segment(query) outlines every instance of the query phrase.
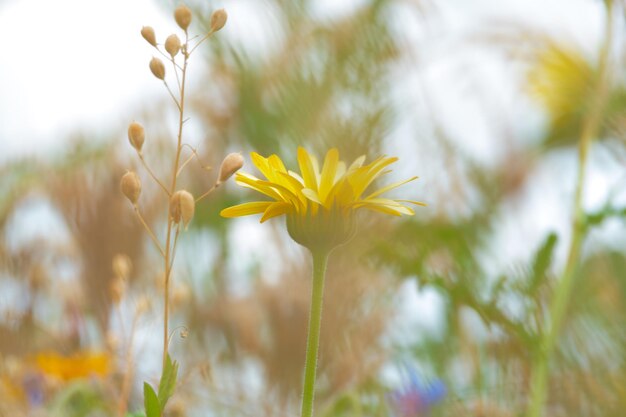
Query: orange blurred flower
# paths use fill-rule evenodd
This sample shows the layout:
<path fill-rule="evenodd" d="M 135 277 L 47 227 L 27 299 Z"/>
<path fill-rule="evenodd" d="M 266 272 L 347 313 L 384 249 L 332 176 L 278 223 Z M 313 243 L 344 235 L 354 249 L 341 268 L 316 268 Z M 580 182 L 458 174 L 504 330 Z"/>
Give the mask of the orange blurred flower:
<path fill-rule="evenodd" d="M 63 381 L 69 381 L 93 376 L 102 377 L 106 376 L 109 372 L 110 368 L 110 359 L 108 355 L 104 353 L 84 353 L 80 352 L 70 356 L 63 356 L 53 352 L 51 353 L 41 353 L 36 356 L 35 361 L 37 369 L 45 375 L 58 378 Z"/>

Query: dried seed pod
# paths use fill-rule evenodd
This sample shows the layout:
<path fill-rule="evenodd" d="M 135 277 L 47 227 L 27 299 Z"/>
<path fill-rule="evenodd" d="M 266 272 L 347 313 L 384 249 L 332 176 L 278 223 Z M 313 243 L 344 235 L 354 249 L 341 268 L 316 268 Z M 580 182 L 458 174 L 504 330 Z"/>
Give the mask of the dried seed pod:
<path fill-rule="evenodd" d="M 122 176 L 120 184 L 120 188 L 123 194 L 128 198 L 131 203 L 136 204 L 141 193 L 141 182 L 137 174 L 131 171 L 130 171 Z"/>
<path fill-rule="evenodd" d="M 210 22 L 211 32 L 216 32 L 222 29 L 225 25 L 228 17 L 226 11 L 223 9 L 218 9 L 212 13 Z"/>
<path fill-rule="evenodd" d="M 150 310 L 152 306 L 152 302 L 147 296 L 143 296 L 138 299 L 138 300 L 136 304 L 136 315 L 139 316 L 146 312 Z"/>
<path fill-rule="evenodd" d="M 129 278 L 132 267 L 132 261 L 128 256 L 124 254 L 118 253 L 113 258 L 112 263 L 112 267 L 115 277 L 121 279 L 126 280 Z"/>
<path fill-rule="evenodd" d="M 120 345 L 120 343 L 119 336 L 114 333 L 110 331 L 106 333 L 105 338 L 105 342 L 108 349 L 113 352 L 118 350 Z"/>
<path fill-rule="evenodd" d="M 238 153 L 229 153 L 224 159 L 221 165 L 219 174 L 218 183 L 219 184 L 227 180 L 236 172 L 241 169 L 244 163 L 243 157 Z"/>
<path fill-rule="evenodd" d="M 153 28 L 149 26 L 143 26 L 141 30 L 141 34 L 144 39 L 150 44 L 155 47 L 157 46 L 156 37 L 155 32 Z"/>
<path fill-rule="evenodd" d="M 192 18 L 191 10 L 187 6 L 182 5 L 175 8 L 174 14 L 175 20 L 179 27 L 186 31 L 189 26 L 191 22 Z"/>
<path fill-rule="evenodd" d="M 169 36 L 168 36 L 166 40 L 164 45 L 165 49 L 170 55 L 173 58 L 177 55 L 181 48 L 181 42 L 177 35 L 173 34 Z"/>
<path fill-rule="evenodd" d="M 110 291 L 111 299 L 115 304 L 119 304 L 123 297 L 125 292 L 126 287 L 124 282 L 122 279 L 116 278 L 111 282 L 110 287 Z"/>
<path fill-rule="evenodd" d="M 35 290 L 43 288 L 49 281 L 48 273 L 45 267 L 41 264 L 36 264 L 30 271 L 28 277 L 28 281 L 32 289 Z"/>
<path fill-rule="evenodd" d="M 168 402 L 169 416 L 174 417 L 183 417 L 188 415 L 188 411 L 186 402 L 177 398 L 173 398 L 175 399 L 169 403 Z M 181 334 L 182 336 L 182 331 Z"/>
<path fill-rule="evenodd" d="M 151 71 L 155 77 L 161 80 L 164 80 L 165 74 L 165 67 L 163 63 L 159 58 L 153 57 L 149 65 Z"/>
<path fill-rule="evenodd" d="M 185 190 L 179 190 L 173 194 L 170 200 L 170 215 L 174 222 L 178 223 L 182 221 L 185 227 L 187 226 L 194 216 L 195 206 L 195 200 L 192 194 Z"/>
<path fill-rule="evenodd" d="M 188 285 L 182 284 L 177 286 L 173 289 L 171 298 L 171 302 L 173 306 L 179 306 L 188 303 L 191 295 L 191 291 Z"/>
<path fill-rule="evenodd" d="M 128 130 L 128 137 L 129 141 L 133 147 L 140 153 L 145 139 L 145 132 L 143 126 L 136 122 L 134 122 L 129 125 Z"/>

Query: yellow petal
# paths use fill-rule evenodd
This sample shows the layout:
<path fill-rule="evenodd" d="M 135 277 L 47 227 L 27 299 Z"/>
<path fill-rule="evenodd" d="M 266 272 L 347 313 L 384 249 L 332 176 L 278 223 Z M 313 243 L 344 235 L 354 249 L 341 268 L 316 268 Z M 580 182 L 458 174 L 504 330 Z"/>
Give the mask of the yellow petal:
<path fill-rule="evenodd" d="M 281 159 L 276 155 L 274 154 L 270 156 L 267 160 L 271 168 L 273 168 L 276 172 L 281 173 L 287 173 L 287 171 Z"/>
<path fill-rule="evenodd" d="M 335 175 L 333 182 L 334 184 L 338 182 L 345 175 L 347 171 L 346 165 L 344 161 L 339 161 L 337 167 Z"/>
<path fill-rule="evenodd" d="M 270 187 L 265 186 L 260 184 L 261 180 L 251 175 L 244 173 L 237 173 L 235 178 L 235 182 L 239 185 L 248 188 L 252 189 L 272 198 L 276 200 L 285 200 L 277 191 Z"/>
<path fill-rule="evenodd" d="M 299 200 L 298 196 L 284 185 L 280 183 L 260 180 L 255 183 L 259 186 L 263 187 L 267 187 L 273 189 L 281 195 L 283 201 L 287 201 L 298 202 Z"/>
<path fill-rule="evenodd" d="M 249 202 L 223 209 L 219 214 L 223 217 L 230 218 L 244 216 L 254 214 L 263 213 L 273 202 Z"/>
<path fill-rule="evenodd" d="M 383 158 L 381 157 L 370 164 L 357 169 L 348 177 L 353 187 L 356 199 L 357 197 L 358 199 L 367 188 L 377 177 L 381 175 L 382 170 L 387 166 L 397 161 L 397 157 L 389 158 Z"/>
<path fill-rule="evenodd" d="M 320 199 L 325 206 L 327 203 L 327 198 L 332 187 L 334 183 L 335 175 L 336 174 L 339 160 L 339 156 L 337 148 L 332 148 L 327 152 L 321 174 L 320 183 L 318 193 Z"/>
<path fill-rule="evenodd" d="M 320 166 L 318 161 L 315 155 L 309 153 L 309 157 L 311 161 L 313 167 L 313 171 L 315 178 L 316 183 L 318 188 L 319 188 L 320 178 Z"/>
<path fill-rule="evenodd" d="M 293 171 L 289 170 L 288 173 L 288 174 L 294 178 L 300 183 L 301 183 L 303 187 L 305 184 L 304 180 L 301 175 Z"/>
<path fill-rule="evenodd" d="M 316 175 L 312 160 L 310 156 L 307 151 L 303 148 L 299 146 L 297 153 L 297 157 L 304 184 L 306 187 L 317 191 L 317 182 Z"/>
<path fill-rule="evenodd" d="M 303 203 L 304 197 L 301 192 L 303 188 L 303 184 L 293 177 L 287 173 L 279 172 L 279 177 L 283 180 L 282 184 L 283 184 L 293 193 L 300 198 Z"/>
<path fill-rule="evenodd" d="M 390 210 L 396 213 L 400 214 L 413 215 L 414 211 L 410 208 L 403 205 L 395 201 L 390 199 L 380 198 L 372 198 L 374 199 L 363 200 L 355 204 L 354 203 L 354 208 L 360 208 L 377 209 L 382 207 L 386 210 Z"/>
<path fill-rule="evenodd" d="M 350 166 L 348 170 L 350 172 L 362 167 L 363 164 L 367 156 L 363 155 L 359 157 L 350 165 Z"/>
<path fill-rule="evenodd" d="M 375 163 L 368 165 L 369 169 L 368 174 L 370 176 L 372 181 L 376 178 L 385 173 L 391 172 L 389 171 L 383 171 L 384 168 L 391 164 L 396 162 L 399 158 L 395 157 L 385 158 L 383 157 Z"/>
<path fill-rule="evenodd" d="M 413 200 L 407 200 L 397 199 L 399 200 L 394 200 L 400 202 L 405 202 L 413 204 L 420 206 L 427 206 L 427 204 L 425 203 Z"/>
<path fill-rule="evenodd" d="M 304 195 L 310 200 L 316 203 L 321 205 L 322 204 L 319 197 L 317 192 L 311 189 L 307 188 L 303 188 L 301 191 L 303 195 Z"/>
<path fill-rule="evenodd" d="M 361 207 L 363 208 L 399 216 L 403 215 L 413 215 L 415 214 L 413 210 L 407 207 L 401 205 L 397 206 L 379 205 L 365 205 Z"/>
<path fill-rule="evenodd" d="M 268 159 L 255 152 L 251 152 L 251 159 L 253 163 L 259 170 L 268 180 L 273 181 L 275 177 L 273 169 L 268 161 Z"/>
<path fill-rule="evenodd" d="M 366 197 L 365 198 L 366 200 L 372 198 L 373 198 L 386 192 L 396 188 L 409 182 L 413 181 L 419 177 L 415 176 L 406 180 L 401 181 L 390 184 L 372 193 Z"/>
<path fill-rule="evenodd" d="M 331 191 L 335 203 L 340 206 L 346 206 L 356 201 L 354 194 L 353 189 L 346 177 L 344 177 L 334 185 Z"/>
<path fill-rule="evenodd" d="M 372 206 L 366 205 L 359 207 L 366 209 L 396 216 L 400 216 L 403 214 L 394 208 L 391 208 L 386 206 L 370 205 Z"/>
<path fill-rule="evenodd" d="M 293 205 L 283 202 L 276 202 L 269 205 L 265 211 L 260 221 L 262 223 L 271 218 L 287 213 L 293 209 Z"/>

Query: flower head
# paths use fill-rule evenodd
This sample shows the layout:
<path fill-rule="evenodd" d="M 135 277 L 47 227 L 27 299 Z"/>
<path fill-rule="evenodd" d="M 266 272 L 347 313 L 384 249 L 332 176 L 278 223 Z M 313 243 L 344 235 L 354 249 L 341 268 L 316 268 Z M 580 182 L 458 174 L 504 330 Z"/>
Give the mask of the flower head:
<path fill-rule="evenodd" d="M 586 106 L 589 102 L 595 75 L 593 67 L 580 51 L 570 47 L 555 45 L 549 45 L 538 50 L 527 74 L 527 88 L 532 97 L 545 107 L 552 119 L 552 124 L 563 125 L 570 124 L 583 114 Z"/>
<path fill-rule="evenodd" d="M 235 178 L 237 184 L 258 191 L 273 200 L 250 202 L 223 209 L 221 215 L 225 217 L 236 217 L 262 213 L 261 222 L 282 215 L 286 215 L 289 233 L 294 240 L 309 248 L 325 245 L 331 248 L 347 241 L 354 233 L 355 228 L 354 213 L 360 209 L 367 209 L 397 216 L 414 214 L 413 209 L 401 203 L 424 204 L 420 202 L 409 200 L 398 200 L 380 197 L 382 194 L 417 178 L 413 177 L 406 180 L 394 183 L 374 191 L 365 193 L 376 179 L 389 172 L 386 168 L 399 158 L 382 156 L 365 165 L 365 156 L 358 158 L 348 167 L 345 162 L 339 160 L 338 150 L 333 148 L 328 151 L 321 167 L 316 158 L 300 146 L 297 156 L 300 173 L 288 170 L 277 155 L 272 155 L 266 158 L 254 152 L 251 155 L 252 161 L 266 179 L 261 179 L 246 173 L 238 172 Z"/>
<path fill-rule="evenodd" d="M 71 356 L 63 356 L 56 353 L 41 353 L 36 356 L 35 361 L 37 369 L 46 376 L 58 378 L 63 381 L 68 381 L 95 376 L 102 377 L 108 374 L 110 366 L 109 364 L 110 360 L 109 356 L 103 353 L 79 352 Z"/>
<path fill-rule="evenodd" d="M 427 415 L 432 407 L 446 396 L 447 390 L 444 382 L 438 379 L 426 384 L 422 381 L 414 370 L 410 370 L 409 381 L 404 387 L 391 393 L 389 397 L 391 405 L 394 410 L 397 417 L 417 417 Z"/>

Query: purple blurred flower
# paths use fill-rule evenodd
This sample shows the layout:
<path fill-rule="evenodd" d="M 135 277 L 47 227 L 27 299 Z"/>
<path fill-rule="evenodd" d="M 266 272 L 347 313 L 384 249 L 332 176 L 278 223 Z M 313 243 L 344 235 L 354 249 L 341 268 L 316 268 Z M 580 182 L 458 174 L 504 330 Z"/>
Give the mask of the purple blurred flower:
<path fill-rule="evenodd" d="M 33 407 L 42 405 L 44 401 L 44 389 L 43 378 L 38 374 L 34 374 L 30 373 L 23 377 L 22 386 L 26 395 L 29 405 Z"/>
<path fill-rule="evenodd" d="M 390 393 L 389 398 L 392 407 L 395 412 L 397 417 L 419 417 L 428 415 L 431 408 L 445 397 L 447 393 L 447 389 L 443 381 L 437 379 L 426 383 L 422 381 L 414 370 L 409 370 L 409 381 L 405 386 Z"/>

